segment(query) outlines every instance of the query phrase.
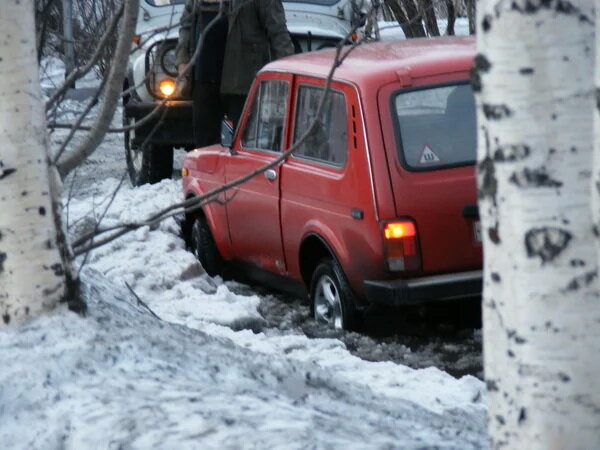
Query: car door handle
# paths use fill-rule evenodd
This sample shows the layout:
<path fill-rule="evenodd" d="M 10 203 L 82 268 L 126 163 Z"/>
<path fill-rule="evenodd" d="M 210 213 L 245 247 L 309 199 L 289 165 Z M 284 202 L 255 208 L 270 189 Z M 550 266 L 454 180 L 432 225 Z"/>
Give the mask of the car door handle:
<path fill-rule="evenodd" d="M 277 177 L 277 172 L 273 169 L 269 169 L 265 171 L 264 170 L 264 175 L 268 180 L 272 181 L 276 179 Z"/>

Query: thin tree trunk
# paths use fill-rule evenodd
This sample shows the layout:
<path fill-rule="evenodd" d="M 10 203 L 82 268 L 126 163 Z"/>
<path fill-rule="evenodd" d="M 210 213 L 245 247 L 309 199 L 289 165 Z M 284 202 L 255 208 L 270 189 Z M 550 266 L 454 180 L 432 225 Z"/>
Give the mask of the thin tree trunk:
<path fill-rule="evenodd" d="M 421 14 L 425 19 L 425 25 L 429 36 L 432 37 L 436 36 L 440 36 L 439 28 L 438 28 L 436 16 L 432 0 L 420 0 Z"/>
<path fill-rule="evenodd" d="M 446 0 L 445 4 L 447 8 L 447 26 L 445 34 L 450 36 L 455 34 L 454 28 L 456 17 L 456 11 L 453 0 Z"/>
<path fill-rule="evenodd" d="M 410 25 L 407 17 L 397 0 L 385 0 L 385 3 L 391 11 L 395 19 L 398 23 L 403 31 L 406 38 L 413 38 L 413 31 Z"/>
<path fill-rule="evenodd" d="M 402 0 L 402 4 L 406 12 L 406 15 L 408 19 L 408 24 L 411 29 L 412 37 L 426 37 L 425 29 L 423 28 L 422 19 L 418 9 L 413 0 Z"/>
<path fill-rule="evenodd" d="M 66 265 L 61 253 L 64 246 L 59 227 L 57 188 L 52 188 L 49 174 L 45 120 L 37 63 L 33 0 L 4 0 L 0 17 L 0 114 L 0 297 L 0 326 L 21 322 L 53 309 L 63 298 L 67 290 Z"/>
<path fill-rule="evenodd" d="M 468 19 L 469 29 L 469 34 L 471 35 L 475 34 L 476 28 L 476 0 L 465 0 L 466 4 L 466 11 Z M 487 0 L 482 0 L 485 1 Z"/>
<path fill-rule="evenodd" d="M 566 9 L 560 2 L 544 2 L 483 0 L 478 5 L 478 53 L 473 80 L 478 99 L 479 140 L 478 163 L 480 206 L 485 251 L 483 315 L 485 376 L 488 388 L 489 428 L 493 448 L 538 449 L 556 448 L 585 449 L 597 448 L 600 434 L 600 391 L 598 387 L 600 344 L 600 311 L 597 252 L 593 244 L 590 181 L 592 164 L 593 120 L 594 0 L 579 0 Z"/>

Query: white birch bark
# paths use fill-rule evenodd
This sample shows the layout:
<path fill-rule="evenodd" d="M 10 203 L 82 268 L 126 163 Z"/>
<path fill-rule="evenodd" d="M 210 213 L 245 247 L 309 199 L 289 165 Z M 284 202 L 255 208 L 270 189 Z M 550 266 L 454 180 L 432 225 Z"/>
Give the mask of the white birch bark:
<path fill-rule="evenodd" d="M 51 189 L 48 165 L 45 119 L 37 63 L 33 0 L 2 0 L 0 21 L 0 326 L 17 323 L 39 315 L 54 308 L 64 295 L 66 287 L 65 269 L 58 243 L 59 239 L 57 214 L 56 189 Z"/>
<path fill-rule="evenodd" d="M 600 304 L 597 274 L 597 252 L 593 242 L 590 187 L 592 162 L 593 123 L 593 82 L 595 35 L 594 0 L 485 0 L 478 2 L 477 38 L 478 53 L 473 80 L 477 94 L 479 127 L 478 174 L 481 216 L 484 233 L 485 274 L 483 311 L 485 376 L 488 388 L 489 428 L 493 448 L 536 449 L 600 449 Z"/>

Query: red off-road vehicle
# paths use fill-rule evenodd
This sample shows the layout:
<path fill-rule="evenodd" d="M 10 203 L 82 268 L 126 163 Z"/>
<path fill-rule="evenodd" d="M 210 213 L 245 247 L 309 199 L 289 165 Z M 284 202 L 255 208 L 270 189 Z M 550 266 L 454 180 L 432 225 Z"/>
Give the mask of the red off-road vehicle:
<path fill-rule="evenodd" d="M 475 183 L 476 133 L 474 96 L 468 79 L 476 49 L 472 38 L 442 38 L 368 44 L 355 49 L 336 71 L 322 113 L 317 117 L 317 107 L 336 52 L 329 50 L 293 56 L 269 64 L 257 75 L 236 133 L 224 131 L 223 144 L 195 150 L 186 157 L 183 169 L 183 190 L 186 198 L 202 195 L 268 164 L 297 141 L 315 119 L 317 123 L 310 135 L 291 156 L 242 185 L 228 191 L 198 211 L 188 213 L 184 224 L 194 251 L 211 276 L 234 264 L 254 276 L 265 276 L 301 286 L 308 292 L 315 318 L 338 328 L 356 328 L 361 310 L 369 304 L 404 305 L 437 300 L 480 296 L 482 280 L 482 252 Z"/>

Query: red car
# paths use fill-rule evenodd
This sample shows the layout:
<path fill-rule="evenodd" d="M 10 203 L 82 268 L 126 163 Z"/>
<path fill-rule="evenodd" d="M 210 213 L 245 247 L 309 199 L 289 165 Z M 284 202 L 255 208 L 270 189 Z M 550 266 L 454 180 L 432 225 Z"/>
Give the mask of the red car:
<path fill-rule="evenodd" d="M 482 253 L 475 178 L 476 141 L 475 102 L 468 75 L 476 52 L 473 38 L 438 38 L 368 44 L 356 48 L 336 71 L 320 115 L 316 111 L 335 55 L 334 49 L 298 55 L 270 63 L 257 75 L 235 134 L 224 127 L 223 144 L 204 148 L 188 153 L 182 169 L 184 197 L 197 197 L 273 162 L 317 121 L 310 134 L 291 156 L 187 215 L 183 228 L 189 235 L 192 248 L 207 272 L 214 275 L 233 265 L 262 280 L 279 280 L 290 286 L 300 286 L 308 293 L 314 317 L 337 328 L 356 328 L 360 322 L 360 312 L 371 303 L 397 305 L 480 296 L 482 283 Z"/>

